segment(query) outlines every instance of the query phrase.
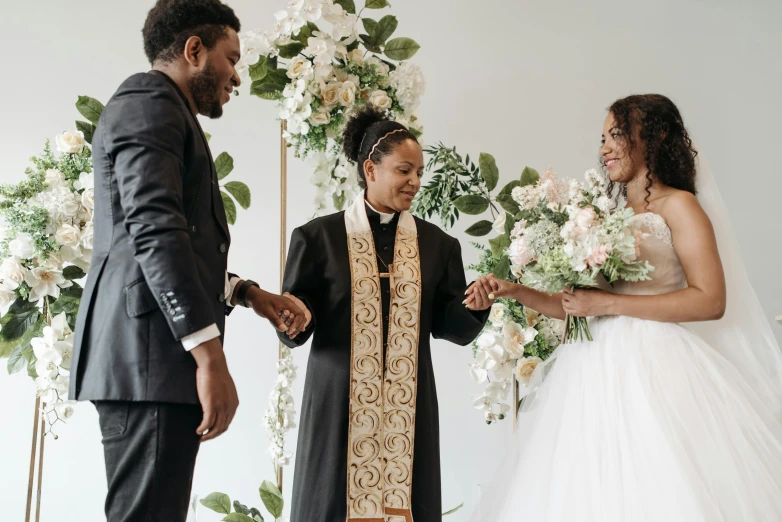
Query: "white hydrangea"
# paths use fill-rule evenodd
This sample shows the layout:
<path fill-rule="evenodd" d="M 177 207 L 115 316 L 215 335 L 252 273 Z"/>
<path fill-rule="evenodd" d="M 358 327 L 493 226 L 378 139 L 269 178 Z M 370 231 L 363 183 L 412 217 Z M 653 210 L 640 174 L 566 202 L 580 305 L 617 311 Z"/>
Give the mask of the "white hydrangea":
<path fill-rule="evenodd" d="M 396 91 L 396 97 L 403 108 L 406 115 L 411 115 L 417 108 L 420 103 L 421 96 L 425 93 L 426 82 L 420 67 L 410 62 L 404 62 L 389 74 L 390 84 Z"/>

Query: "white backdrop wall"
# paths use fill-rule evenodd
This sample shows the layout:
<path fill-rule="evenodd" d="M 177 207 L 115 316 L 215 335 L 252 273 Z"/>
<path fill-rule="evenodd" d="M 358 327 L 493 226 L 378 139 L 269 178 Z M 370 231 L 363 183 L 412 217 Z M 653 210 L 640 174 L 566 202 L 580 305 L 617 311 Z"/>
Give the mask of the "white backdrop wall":
<path fill-rule="evenodd" d="M 755 0 L 742 2 L 679 0 L 647 1 L 579 0 L 476 2 L 464 0 L 395 0 L 394 11 L 400 21 L 398 35 L 416 38 L 423 47 L 415 59 L 425 72 L 429 86 L 419 113 L 426 127 L 425 139 L 455 145 L 464 153 L 493 152 L 505 183 L 518 176 L 525 164 L 541 169 L 551 164 L 560 175 L 579 175 L 595 164 L 604 110 L 614 99 L 631 93 L 659 92 L 670 96 L 680 107 L 693 136 L 713 168 L 732 217 L 754 284 L 769 318 L 782 312 L 779 271 L 782 179 L 777 149 L 782 141 L 782 62 L 781 3 Z M 140 30 L 152 0 L 128 2 L 100 0 L 14 2 L 3 0 L 0 21 L 0 45 L 5 51 L 0 96 L 5 105 L 0 133 L 0 183 L 16 182 L 45 139 L 73 126 L 76 95 L 85 94 L 106 101 L 126 76 L 146 69 Z M 201 448 L 193 490 L 202 496 L 217 489 L 258 507 L 257 486 L 272 475 L 261 419 L 275 374 L 276 339 L 269 326 L 242 309 L 229 319 L 226 350 L 242 403 L 229 433 Z M 215 152 L 229 151 L 237 161 L 234 177 L 248 183 L 254 196 L 251 210 L 241 212 L 233 233 L 230 268 L 272 290 L 278 286 L 278 126 L 274 104 L 249 97 L 245 88 L 219 121 L 204 121 Z M 510 421 L 487 428 L 469 398 L 480 390 L 468 377 L 470 350 L 438 341 L 432 344 L 440 398 L 444 510 L 465 501 L 467 507 L 450 520 L 463 522 L 477 499 L 479 483 L 485 483 L 500 460 L 510 429 Z M 81 405 L 67 426 L 59 426 L 60 440 L 47 439 L 42 522 L 101 520 L 105 480 L 97 417 L 91 405 Z M 0 375 L 0 396 L 3 402 L 0 435 L 0 521 L 23 520 L 34 388 L 25 375 L 9 376 Z M 313 194 L 305 164 L 290 160 L 289 226 L 308 221 Z M 233 0 L 232 4 L 246 28 L 269 28 L 272 13 L 284 4 L 283 0 Z M 308 347 L 295 350 L 300 376 L 296 395 L 300 398 Z M 454 232 L 463 242 L 466 264 L 476 259 L 460 223 Z M 200 520 L 219 520 L 201 509 Z M 287 470 L 285 485 L 290 492 L 292 469 Z M 775 326 L 777 337 L 782 341 L 782 328 Z"/>

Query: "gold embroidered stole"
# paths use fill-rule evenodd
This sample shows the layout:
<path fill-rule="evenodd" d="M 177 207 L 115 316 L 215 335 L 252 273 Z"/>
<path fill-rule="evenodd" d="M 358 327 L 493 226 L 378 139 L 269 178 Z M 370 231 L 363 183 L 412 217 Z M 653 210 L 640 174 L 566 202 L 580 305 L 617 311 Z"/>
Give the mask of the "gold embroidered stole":
<path fill-rule="evenodd" d="M 351 368 L 348 448 L 347 522 L 412 522 L 411 503 L 417 383 L 417 370 L 421 289 L 420 263 L 416 225 L 409 212 L 401 212 L 397 229 L 392 270 L 396 275 L 390 278 L 391 294 L 388 343 L 384 374 L 381 288 L 375 246 L 365 207 L 364 197 L 362 193 L 345 213 L 352 281 Z"/>

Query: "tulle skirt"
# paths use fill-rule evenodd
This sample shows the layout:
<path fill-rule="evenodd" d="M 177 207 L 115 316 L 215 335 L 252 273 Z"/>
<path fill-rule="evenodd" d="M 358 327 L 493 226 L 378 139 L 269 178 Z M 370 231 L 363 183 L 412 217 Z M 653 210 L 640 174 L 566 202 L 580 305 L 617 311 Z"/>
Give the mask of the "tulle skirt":
<path fill-rule="evenodd" d="M 782 425 L 779 412 L 764 403 L 733 366 L 697 335 L 681 325 L 620 317 L 594 319 L 589 324 L 595 341 L 561 346 L 548 375 L 536 394 L 523 407 L 513 445 L 499 472 L 482 489 L 481 500 L 471 519 L 475 522 L 739 522 L 782 521 Z"/>

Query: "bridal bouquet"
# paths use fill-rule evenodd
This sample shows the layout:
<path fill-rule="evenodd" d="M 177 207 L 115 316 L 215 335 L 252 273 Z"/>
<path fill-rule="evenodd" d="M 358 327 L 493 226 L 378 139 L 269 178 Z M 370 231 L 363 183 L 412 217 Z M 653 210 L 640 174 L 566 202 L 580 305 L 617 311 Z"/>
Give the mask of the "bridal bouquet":
<path fill-rule="evenodd" d="M 390 117 L 403 124 L 415 134 L 420 134 L 422 129 L 415 112 L 426 84 L 419 67 L 407 61 L 415 55 L 420 46 L 410 38 L 391 38 L 397 28 L 397 18 L 388 14 L 378 20 L 362 15 L 365 11 L 387 8 L 387 0 L 368 0 L 358 14 L 354 0 L 289 0 L 287 8 L 275 13 L 276 25 L 272 32 L 251 31 L 242 34 L 242 59 L 237 69 L 252 80 L 250 94 L 278 102 L 279 116 L 286 124 L 286 138 L 294 149 L 296 157 L 315 157 L 319 168 L 313 181 L 319 189 L 316 203 L 318 212 L 325 208 L 325 198 L 329 195 L 338 210 L 359 191 L 354 174 L 341 159 L 341 134 L 350 113 L 356 107 L 369 104 L 387 112 Z"/>
<path fill-rule="evenodd" d="M 632 220 L 634 213 L 631 208 L 614 208 L 612 200 L 606 195 L 605 178 L 593 169 L 585 173 L 586 183 L 575 180 L 559 180 L 549 169 L 536 183 L 514 188 L 510 194 L 519 208 L 518 218 L 511 231 L 508 253 L 512 275 L 526 286 L 553 294 L 568 288 L 585 288 L 597 286 L 598 278 L 602 276 L 610 284 L 620 279 L 627 281 L 649 280 L 648 273 L 654 269 L 647 261 L 638 261 L 639 243 L 644 234 Z M 568 340 L 585 339 L 592 340 L 586 318 L 568 317 Z"/>

